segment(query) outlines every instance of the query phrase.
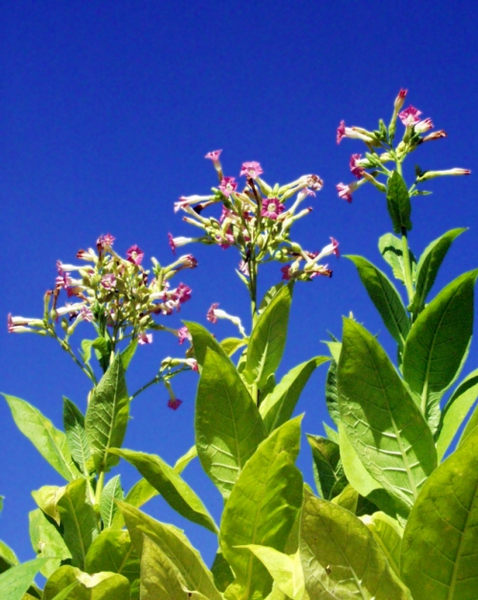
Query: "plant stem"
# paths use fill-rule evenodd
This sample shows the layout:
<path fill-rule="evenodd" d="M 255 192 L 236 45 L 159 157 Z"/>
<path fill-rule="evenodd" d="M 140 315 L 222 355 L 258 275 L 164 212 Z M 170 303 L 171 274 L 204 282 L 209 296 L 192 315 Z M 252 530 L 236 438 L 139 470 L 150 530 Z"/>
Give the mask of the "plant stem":
<path fill-rule="evenodd" d="M 406 229 L 402 228 L 402 252 L 404 263 L 405 286 L 406 286 L 408 298 L 408 302 L 410 305 L 414 297 L 414 293 L 411 270 L 410 254 L 409 249 Z"/>

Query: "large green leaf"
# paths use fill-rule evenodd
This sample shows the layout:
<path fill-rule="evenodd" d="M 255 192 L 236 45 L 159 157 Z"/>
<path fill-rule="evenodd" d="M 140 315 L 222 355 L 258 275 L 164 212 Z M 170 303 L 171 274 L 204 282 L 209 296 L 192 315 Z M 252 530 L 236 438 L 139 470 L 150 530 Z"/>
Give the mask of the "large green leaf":
<path fill-rule="evenodd" d="M 423 482 L 436 465 L 436 452 L 431 431 L 400 377 L 377 340 L 359 324 L 349 319 L 345 319 L 342 350 L 338 367 L 339 406 L 342 424 L 359 458 L 372 477 L 377 481 L 405 507 L 411 507 Z"/>
<path fill-rule="evenodd" d="M 478 570 L 476 566 L 478 562 L 478 455 L 476 451 L 478 440 L 478 431 L 474 431 L 460 448 L 456 451 L 432 473 L 423 488 L 410 514 L 404 533 L 401 554 L 401 568 L 403 578 L 416 598 L 429 598 L 435 600 L 473 600 L 478 598 Z"/>
<path fill-rule="evenodd" d="M 139 559 L 139 555 L 132 543 L 128 532 L 124 530 L 112 529 L 104 529 L 93 541 L 88 550 L 85 560 L 85 572 L 92 574 L 103 571 L 113 572 L 123 575 L 132 583 L 139 578 L 139 572 L 140 568 Z"/>
<path fill-rule="evenodd" d="M 67 398 L 63 396 L 63 420 L 66 437 L 72 458 L 76 463 L 83 474 L 88 477 L 89 469 L 90 449 L 85 429 L 84 418 L 83 414 L 73 402 Z"/>
<path fill-rule="evenodd" d="M 117 511 L 116 500 L 123 500 L 124 494 L 121 485 L 120 475 L 118 474 L 110 479 L 104 487 L 101 494 L 99 509 L 104 529 L 111 526 L 113 522 L 115 514 Z"/>
<path fill-rule="evenodd" d="M 228 496 L 246 461 L 253 453 L 265 435 L 263 423 L 258 410 L 235 367 L 225 355 L 216 353 L 213 349 L 208 349 L 206 355 L 197 391 L 195 420 L 196 444 L 199 458 L 203 467 L 225 498 Z"/>
<path fill-rule="evenodd" d="M 37 558 L 14 566 L 0 574 L 0 598 L 7 600 L 21 600 L 27 591 L 35 576 L 45 564 L 49 560 L 44 558 Z"/>
<path fill-rule="evenodd" d="M 117 354 L 98 384 L 92 391 L 88 405 L 85 421 L 85 428 L 96 470 L 105 471 L 118 462 L 118 457 L 108 454 L 109 448 L 121 446 L 125 434 L 129 416 L 129 401 L 120 354 Z"/>
<path fill-rule="evenodd" d="M 340 449 L 337 443 L 327 438 L 320 436 L 308 434 L 307 438 L 312 451 L 314 472 L 314 476 L 318 491 L 324 499 L 331 499 L 340 493 L 347 484 L 340 458 Z"/>
<path fill-rule="evenodd" d="M 60 515 L 63 532 L 63 538 L 72 556 L 72 565 L 83 568 L 87 551 L 93 539 L 97 533 L 97 521 L 95 512 L 92 506 L 86 500 L 86 480 L 82 479 L 78 479 L 66 486 L 64 493 L 58 502 L 58 508 Z"/>
<path fill-rule="evenodd" d="M 365 600 L 411 600 L 411 595 L 396 575 L 367 527 L 354 515 L 347 510 L 331 502 L 319 499 L 307 492 L 302 512 L 300 551 L 306 586 L 311 599 L 318 600 L 326 599 L 347 600 L 358 598 Z"/>
<path fill-rule="evenodd" d="M 0 573 L 19 563 L 19 561 L 13 549 L 0 539 Z"/>
<path fill-rule="evenodd" d="M 379 238 L 378 246 L 383 259 L 391 266 L 394 277 L 405 284 L 406 279 L 402 240 L 390 233 L 386 233 Z M 410 268 L 412 276 L 412 281 L 415 281 L 416 271 L 416 261 L 409 249 Z"/>
<path fill-rule="evenodd" d="M 120 502 L 119 507 L 123 514 L 133 542 L 139 554 L 144 554 L 144 543 L 148 538 L 157 548 L 154 553 L 158 560 L 167 566 L 169 560 L 176 569 L 178 578 L 188 589 L 198 591 L 205 595 L 209 600 L 220 600 L 221 596 L 215 586 L 210 572 L 205 565 L 199 553 L 191 544 L 182 531 L 172 525 L 159 522 L 135 508 L 130 506 L 124 502 Z"/>
<path fill-rule="evenodd" d="M 69 482 L 79 476 L 79 472 L 72 459 L 68 446 L 65 434 L 54 427 L 50 420 L 45 417 L 40 411 L 22 399 L 9 395 L 3 394 L 11 410 L 14 421 L 21 432 L 26 436 L 39 452 L 56 471 Z"/>
<path fill-rule="evenodd" d="M 457 387 L 448 401 L 442 413 L 440 425 L 436 444 L 438 457 L 440 459 L 444 456 L 448 448 L 459 429 L 463 424 L 468 413 L 478 397 L 478 369 L 474 369 Z M 477 417 L 474 413 L 468 424 L 472 429 L 474 420 L 476 422 Z M 462 435 L 467 436 L 468 425 Z"/>
<path fill-rule="evenodd" d="M 398 344 L 402 347 L 404 343 L 410 327 L 409 319 L 401 298 L 395 287 L 384 273 L 363 257 L 355 255 L 346 256 L 353 262 L 357 269 L 361 280 L 371 299 L 381 316 L 385 325 Z"/>
<path fill-rule="evenodd" d="M 213 532 L 217 531 L 216 525 L 201 500 L 193 490 L 175 470 L 158 456 L 125 449 L 112 449 L 111 451 L 134 465 L 143 476 L 164 498 L 173 509 L 186 518 L 205 527 Z"/>
<path fill-rule="evenodd" d="M 474 270 L 461 275 L 445 287 L 424 309 L 411 327 L 405 346 L 403 356 L 403 374 L 412 391 L 420 397 L 421 409 L 433 430 L 438 426 L 440 416 L 439 409 L 439 400 L 443 391 L 453 382 L 458 375 L 466 358 L 471 338 L 473 325 L 473 306 L 474 286 L 478 270 Z"/>
<path fill-rule="evenodd" d="M 429 244 L 422 254 L 417 265 L 416 284 L 416 289 L 412 304 L 410 308 L 411 312 L 418 314 L 423 307 L 427 296 L 435 280 L 437 273 L 448 250 L 455 238 L 465 231 L 467 228 L 456 228 L 447 232 Z"/>
<path fill-rule="evenodd" d="M 82 571 L 76 567 L 68 565 L 64 565 L 52 574 L 45 585 L 42 600 L 86 600 L 130 600 L 130 586 L 126 577 L 117 573 L 109 572 L 99 572 L 91 575 Z M 63 595 L 68 587 L 70 590 L 67 596 Z"/>
<path fill-rule="evenodd" d="M 41 572 L 45 577 L 49 577 L 60 565 L 61 561 L 71 558 L 71 554 L 66 545 L 59 530 L 45 515 L 39 508 L 29 512 L 29 533 L 33 549 L 38 557 L 51 559 L 41 568 Z"/>
<path fill-rule="evenodd" d="M 186 321 L 184 323 L 192 337 L 192 343 L 195 357 L 201 370 L 205 359 L 207 350 L 210 348 L 222 356 L 227 356 L 226 352 L 209 331 L 201 325 L 197 323 Z"/>
<path fill-rule="evenodd" d="M 179 571 L 173 561 L 166 555 L 161 550 L 147 535 L 144 535 L 143 547 L 141 555 L 141 568 L 140 591 L 141 600 L 186 600 L 191 597 L 183 587 L 181 580 Z"/>
<path fill-rule="evenodd" d="M 296 366 L 289 371 L 274 388 L 272 392 L 266 396 L 265 400 L 260 404 L 259 411 L 263 419 L 265 428 L 268 433 L 289 419 L 291 416 L 304 387 L 317 366 L 329 360 L 329 358 L 324 356 L 317 356 Z"/>
<path fill-rule="evenodd" d="M 375 540 L 381 548 L 390 565 L 392 566 L 395 572 L 399 575 L 400 557 L 400 552 L 403 533 L 403 529 L 400 525 L 397 520 L 383 512 L 379 511 L 369 515 L 365 515 L 361 517 L 362 522 L 367 526 L 374 536 Z"/>
<path fill-rule="evenodd" d="M 395 233 L 402 233 L 403 230 L 412 230 L 412 224 L 410 219 L 411 209 L 410 198 L 406 184 L 402 176 L 395 170 L 387 180 L 387 191 L 386 195 L 387 201 L 387 208 L 392 219 L 393 227 Z"/>
<path fill-rule="evenodd" d="M 229 563 L 236 576 L 235 587 L 240 589 L 243 598 L 253 598 L 255 594 L 264 594 L 271 590 L 271 579 L 263 565 L 248 550 L 237 547 L 252 544 L 272 547 L 283 552 L 302 502 L 302 480 L 300 471 L 293 465 L 298 453 L 300 438 L 300 416 L 275 429 L 259 446 L 244 467 L 225 505 L 220 528 L 220 547 L 225 558 Z"/>
<path fill-rule="evenodd" d="M 287 326 L 292 298 L 292 287 L 283 285 L 278 291 L 270 302 L 256 320 L 248 343 L 244 375 L 248 383 L 257 385 L 260 390 L 265 386 L 270 375 L 274 374 L 280 363 L 285 346 L 287 331 Z"/>

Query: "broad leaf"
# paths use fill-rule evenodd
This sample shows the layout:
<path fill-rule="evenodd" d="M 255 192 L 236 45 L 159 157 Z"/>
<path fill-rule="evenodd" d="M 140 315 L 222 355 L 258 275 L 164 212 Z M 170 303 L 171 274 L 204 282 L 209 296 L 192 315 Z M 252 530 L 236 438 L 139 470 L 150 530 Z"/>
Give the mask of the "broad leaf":
<path fill-rule="evenodd" d="M 252 544 L 272 547 L 283 552 L 302 502 L 302 477 L 294 463 L 298 453 L 300 437 L 300 418 L 295 418 L 276 429 L 263 441 L 244 467 L 225 505 L 220 528 L 220 547 L 225 558 L 229 563 L 236 576 L 235 586 L 240 588 L 244 598 L 253 598 L 255 594 L 264 594 L 270 591 L 271 579 L 263 565 L 247 550 L 237 547 Z"/>
<path fill-rule="evenodd" d="M 0 598 L 7 600 L 22 600 L 23 596 L 27 591 L 35 576 L 45 564 L 48 559 L 42 558 L 37 558 L 14 566 L 0 574 Z"/>
<path fill-rule="evenodd" d="M 265 400 L 260 404 L 259 411 L 263 419 L 265 428 L 268 433 L 286 421 L 291 418 L 294 409 L 305 386 L 311 375 L 319 365 L 329 360 L 328 357 L 318 357 L 313 358 L 298 365 L 289 371 L 274 388 L 272 392 L 266 396 Z"/>
<path fill-rule="evenodd" d="M 473 306 L 474 286 L 478 270 L 474 270 L 461 275 L 444 288 L 424 309 L 411 327 L 403 353 L 403 374 L 412 391 L 420 397 L 421 409 L 431 427 L 436 430 L 439 420 L 439 400 L 443 391 L 453 382 L 458 375 L 466 358 L 473 328 Z"/>
<path fill-rule="evenodd" d="M 0 539 L 0 573 L 19 563 L 18 559 L 13 549 Z"/>
<path fill-rule="evenodd" d="M 306 494 L 302 514 L 300 551 L 306 586 L 310 598 L 320 600 L 324 599 L 351 600 L 358 597 L 364 600 L 411 600 L 411 595 L 396 575 L 386 559 L 383 552 L 366 526 L 354 515 L 347 510 L 333 503 L 319 499 L 310 494 Z"/>
<path fill-rule="evenodd" d="M 420 258 L 417 266 L 416 285 L 416 289 L 410 311 L 417 314 L 421 311 L 425 303 L 426 298 L 435 280 L 437 273 L 448 250 L 455 238 L 465 231 L 467 228 L 456 228 L 447 232 L 437 239 L 431 242 L 424 251 Z"/>
<path fill-rule="evenodd" d="M 32 546 L 38 558 L 50 558 L 41 568 L 41 572 L 45 577 L 49 577 L 60 565 L 61 561 L 71 558 L 71 554 L 66 545 L 59 530 L 45 515 L 39 508 L 29 512 L 29 533 Z"/>
<path fill-rule="evenodd" d="M 416 598 L 433 598 L 433 600 L 471 600 L 478 597 L 478 571 L 476 567 L 478 559 L 478 456 L 476 450 L 478 442 L 478 431 L 474 431 L 460 448 L 456 451 L 430 475 L 410 514 L 405 530 L 402 544 L 401 557 L 402 576 Z"/>
<path fill-rule="evenodd" d="M 100 513 L 104 529 L 111 526 L 117 509 L 116 502 L 118 500 L 122 500 L 124 496 L 123 491 L 121 486 L 120 475 L 116 475 L 109 480 L 102 490 L 100 501 Z"/>
<path fill-rule="evenodd" d="M 404 262 L 402 240 L 390 233 L 388 233 L 381 236 L 378 243 L 379 250 L 382 256 L 392 269 L 394 277 L 405 284 L 406 279 L 405 272 L 405 266 Z M 415 281 L 416 275 L 416 261 L 409 249 L 410 264 L 410 268 L 412 276 L 412 280 Z"/>
<path fill-rule="evenodd" d="M 233 355 L 236 351 L 245 346 L 247 342 L 247 340 L 243 338 L 237 338 L 232 337 L 224 339 L 220 342 L 220 345 L 224 351 L 229 357 Z"/>
<path fill-rule="evenodd" d="M 361 280 L 375 306 L 379 312 L 387 329 L 400 346 L 403 346 L 410 327 L 409 319 L 401 298 L 396 289 L 384 273 L 363 257 L 354 255 L 346 256 L 353 262 L 357 269 Z"/>
<path fill-rule="evenodd" d="M 199 458 L 204 469 L 224 497 L 228 496 L 246 461 L 253 453 L 265 435 L 263 423 L 258 410 L 235 367 L 225 355 L 216 353 L 213 349 L 208 349 L 206 355 L 197 391 L 195 420 L 196 444 Z"/>
<path fill-rule="evenodd" d="M 32 496 L 40 509 L 60 526 L 60 514 L 57 505 L 65 490 L 65 486 L 42 486 L 42 487 L 31 492 Z"/>
<path fill-rule="evenodd" d="M 218 531 L 214 521 L 200 499 L 193 490 L 175 470 L 158 456 L 125 449 L 112 449 L 111 452 L 122 457 L 136 467 L 141 474 L 164 498 L 173 509 L 186 518 L 205 527 L 213 532 Z"/>
<path fill-rule="evenodd" d="M 138 507 L 142 506 L 159 493 L 146 479 L 142 478 L 135 483 L 128 492 L 125 498 L 126 502 L 134 507 Z M 116 511 L 111 526 L 112 527 L 121 529 L 124 525 L 124 520 L 120 511 Z"/>
<path fill-rule="evenodd" d="M 202 369 L 208 347 L 220 355 L 225 357 L 227 354 L 223 348 L 206 328 L 197 323 L 186 321 L 183 322 L 189 331 L 192 337 L 192 343 L 194 351 L 194 355 L 198 363 L 200 370 Z"/>
<path fill-rule="evenodd" d="M 345 319 L 342 350 L 338 368 L 339 406 L 342 424 L 353 447 L 367 471 L 377 481 L 405 507 L 411 507 L 423 482 L 436 465 L 436 452 L 431 432 L 421 413 L 395 369 L 377 340 L 359 324 L 349 319 Z"/>
<path fill-rule="evenodd" d="M 149 539 L 156 547 L 154 554 L 159 561 L 166 565 L 170 562 L 174 565 L 178 579 L 186 585 L 187 589 L 201 592 L 210 600 L 220 600 L 221 596 L 215 586 L 210 572 L 205 565 L 198 551 L 193 547 L 182 531 L 172 525 L 162 523 L 121 501 L 118 505 L 123 514 L 134 545 L 138 553 L 144 555 L 144 543 Z"/>
<path fill-rule="evenodd" d="M 395 233 L 402 233 L 403 230 L 412 230 L 412 224 L 410 219 L 411 209 L 410 199 L 407 186 L 402 176 L 395 170 L 387 180 L 387 208 L 392 219 L 393 227 Z"/>
<path fill-rule="evenodd" d="M 361 517 L 362 522 L 367 526 L 372 533 L 376 541 L 382 550 L 389 563 L 396 573 L 399 575 L 400 557 L 400 551 L 403 534 L 403 530 L 397 520 L 380 511 L 372 514 Z"/>
<path fill-rule="evenodd" d="M 69 450 L 65 434 L 54 427 L 52 423 L 37 409 L 25 401 L 10 395 L 3 394 L 11 410 L 14 421 L 21 432 L 28 438 L 43 457 L 58 473 L 68 481 L 75 479 L 80 474 L 73 461 Z"/>
<path fill-rule="evenodd" d="M 248 383 L 257 385 L 259 389 L 264 387 L 270 375 L 275 373 L 280 363 L 285 346 L 287 331 L 287 326 L 292 298 L 292 287 L 283 285 L 256 320 L 248 343 L 244 375 Z"/>
<path fill-rule="evenodd" d="M 85 429 L 84 418 L 83 414 L 73 402 L 67 398 L 63 396 L 63 420 L 66 437 L 71 454 L 73 459 L 82 473 L 87 477 L 89 473 L 89 469 L 90 449 Z"/>
<path fill-rule="evenodd" d="M 52 574 L 45 585 L 42 600 L 67 600 L 130 600 L 130 586 L 128 580 L 123 576 L 119 574 L 110 572 L 99 572 L 91 575 L 69 565 L 64 565 Z M 70 589 L 68 595 L 64 597 L 65 588 Z"/>
<path fill-rule="evenodd" d="M 464 379 L 453 392 L 442 413 L 436 446 L 439 460 L 443 457 L 456 434 L 464 422 L 468 413 L 478 397 L 478 369 L 476 369 Z M 463 433 L 464 438 L 467 434 L 468 427 L 473 428 L 474 424 L 478 416 L 474 413 Z"/>
<path fill-rule="evenodd" d="M 321 496 L 325 499 L 331 499 L 340 493 L 347 484 L 340 458 L 340 450 L 338 444 L 329 439 L 319 436 L 308 434 L 307 439 L 312 450 L 313 460 L 314 476 L 317 488 Z"/>
<path fill-rule="evenodd" d="M 123 575 L 132 583 L 139 579 L 139 573 L 140 567 L 139 560 L 139 556 L 131 541 L 129 533 L 125 530 L 111 529 L 104 529 L 92 542 L 88 550 L 85 561 L 85 571 L 91 574 L 103 571 L 113 572 Z"/>
<path fill-rule="evenodd" d="M 141 565 L 140 594 L 141 600 L 186 600 L 191 597 L 184 589 L 181 581 L 180 574 L 173 561 L 159 549 L 157 545 L 145 534 L 143 543 L 143 547 L 141 555 Z"/>
<path fill-rule="evenodd" d="M 72 565 L 83 568 L 87 551 L 94 537 L 97 533 L 97 522 L 95 512 L 92 506 L 86 500 L 86 481 L 83 479 L 79 479 L 67 485 L 64 493 L 58 502 L 58 509 L 60 514 L 63 533 L 63 538 L 72 556 Z"/>
<path fill-rule="evenodd" d="M 120 356 L 118 353 L 96 387 L 92 391 L 85 418 L 85 428 L 96 470 L 105 471 L 118 462 L 117 456 L 108 455 L 109 448 L 120 447 L 125 434 L 129 416 L 129 400 L 124 377 L 124 371 Z"/>

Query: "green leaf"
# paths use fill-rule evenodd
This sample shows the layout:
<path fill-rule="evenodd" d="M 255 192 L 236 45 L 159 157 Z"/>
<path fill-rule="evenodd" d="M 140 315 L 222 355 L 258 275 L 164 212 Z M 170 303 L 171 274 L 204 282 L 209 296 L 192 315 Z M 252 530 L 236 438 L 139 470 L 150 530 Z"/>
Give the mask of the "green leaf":
<path fill-rule="evenodd" d="M 58 502 L 58 509 L 60 514 L 63 531 L 63 538 L 72 556 L 72 565 L 83 568 L 87 551 L 93 539 L 97 532 L 97 527 L 96 516 L 93 508 L 86 500 L 86 481 L 83 479 L 79 479 L 67 485 L 64 493 Z"/>
<path fill-rule="evenodd" d="M 311 598 L 318 600 L 324 598 L 347 600 L 358 597 L 365 600 L 411 600 L 411 596 L 388 563 L 384 554 L 367 528 L 358 518 L 347 510 L 331 502 L 319 499 L 310 494 L 306 494 L 302 511 L 300 551 L 304 573 L 306 588 Z"/>
<path fill-rule="evenodd" d="M 307 434 L 307 439 L 312 450 L 313 460 L 314 476 L 317 488 L 321 496 L 325 499 L 331 499 L 342 491 L 347 484 L 340 458 L 340 452 L 339 445 L 331 440 L 320 436 Z"/>
<path fill-rule="evenodd" d="M 184 589 L 180 578 L 180 574 L 173 561 L 159 549 L 157 545 L 145 534 L 141 559 L 141 567 L 140 594 L 141 600 L 187 600 L 189 595 Z"/>
<path fill-rule="evenodd" d="M 124 350 L 121 353 L 121 360 L 124 371 L 126 372 L 133 357 L 137 349 L 138 343 L 138 339 L 136 338 L 131 340 Z"/>
<path fill-rule="evenodd" d="M 440 425 L 436 444 L 438 457 L 440 459 L 444 456 L 448 448 L 459 429 L 464 422 L 467 414 L 478 397 L 478 369 L 474 369 L 456 388 L 447 403 L 442 413 Z M 467 430 L 469 426 L 472 428 L 478 416 L 473 415 L 463 433 L 464 438 L 467 434 Z"/>
<path fill-rule="evenodd" d="M 147 515 L 123 502 L 119 502 L 119 507 L 122 512 L 133 542 L 139 554 L 144 556 L 145 544 L 149 539 L 156 547 L 154 553 L 158 560 L 167 566 L 169 561 L 173 564 L 177 572 L 178 580 L 190 590 L 201 592 L 208 600 L 220 600 L 221 596 L 215 586 L 210 572 L 202 560 L 200 554 L 191 544 L 182 531 L 172 525 L 159 522 Z M 160 579 L 159 573 L 156 578 Z"/>
<path fill-rule="evenodd" d="M 226 357 L 227 353 L 207 329 L 197 323 L 186 321 L 183 322 L 189 331 L 192 337 L 192 343 L 194 351 L 194 355 L 198 363 L 200 370 L 202 369 L 207 350 L 210 348 L 220 355 Z"/>
<path fill-rule="evenodd" d="M 359 324 L 349 319 L 345 319 L 342 350 L 338 368 L 339 406 L 342 424 L 353 447 L 367 471 L 377 481 L 405 507 L 411 507 L 425 479 L 436 466 L 436 452 L 431 432 L 410 394 L 377 340 Z"/>
<path fill-rule="evenodd" d="M 129 400 L 124 377 L 124 371 L 120 357 L 118 353 L 98 384 L 92 391 L 85 418 L 85 428 L 96 470 L 105 471 L 118 462 L 117 458 L 108 454 L 109 448 L 121 446 L 125 434 L 129 416 Z"/>
<path fill-rule="evenodd" d="M 476 567 L 478 556 L 478 456 L 476 450 L 478 442 L 478 431 L 474 431 L 460 448 L 456 451 L 430 475 L 410 514 L 405 530 L 402 544 L 401 557 L 402 576 L 416 598 L 433 598 L 433 600 L 471 600 L 478 597 L 478 571 Z"/>
<path fill-rule="evenodd" d="M 402 240 L 390 233 L 386 233 L 379 238 L 378 247 L 383 259 L 391 266 L 394 277 L 405 284 L 406 279 L 403 253 Z M 415 282 L 416 276 L 416 261 L 409 249 L 410 269 L 412 276 L 412 281 Z"/>
<path fill-rule="evenodd" d="M 234 580 L 234 576 L 228 563 L 225 559 L 221 551 L 219 549 L 215 557 L 211 570 L 214 580 L 216 586 L 220 591 L 224 591 Z"/>
<path fill-rule="evenodd" d="M 427 296 L 435 280 L 437 273 L 448 250 L 454 240 L 467 229 L 465 228 L 457 228 L 449 231 L 430 243 L 424 251 L 420 258 L 417 266 L 416 289 L 410 311 L 417 314 L 422 310 Z"/>
<path fill-rule="evenodd" d="M 6 570 L 15 565 L 19 562 L 17 557 L 13 549 L 9 547 L 6 543 L 0 540 L 0 573 Z"/>
<path fill-rule="evenodd" d="M 304 576 L 299 551 L 292 555 L 285 554 L 273 548 L 254 544 L 250 544 L 245 547 L 251 551 L 264 565 L 273 579 L 275 584 L 286 596 L 292 600 L 302 600 L 305 593 L 305 587 Z"/>
<path fill-rule="evenodd" d="M 353 262 L 357 269 L 361 280 L 375 306 L 379 312 L 385 325 L 391 334 L 400 346 L 403 346 L 405 340 L 410 327 L 409 319 L 401 298 L 396 289 L 384 273 L 363 257 L 354 255 L 346 256 Z"/>
<path fill-rule="evenodd" d="M 380 511 L 372 514 L 361 517 L 362 522 L 368 527 L 389 563 L 397 575 L 399 575 L 400 557 L 400 553 L 403 531 L 397 520 Z"/>
<path fill-rule="evenodd" d="M 130 586 L 128 580 L 123 576 L 119 574 L 110 572 L 99 572 L 91 575 L 82 571 L 75 567 L 68 565 L 64 565 L 52 574 L 45 585 L 42 600 L 130 600 Z M 65 589 L 70 589 L 68 595 L 65 595 Z"/>
<path fill-rule="evenodd" d="M 20 431 L 25 435 L 50 465 L 66 480 L 70 481 L 78 477 L 79 473 L 71 457 L 68 446 L 65 434 L 54 427 L 52 423 L 37 409 L 25 401 L 13 396 L 3 394 L 10 408 L 15 423 Z"/>
<path fill-rule="evenodd" d="M 92 542 L 88 550 L 85 561 L 85 572 L 92 574 L 103 571 L 107 571 L 117 573 L 123 575 L 132 583 L 139 579 L 140 566 L 139 555 L 132 543 L 128 532 L 124 530 L 112 529 L 104 529 Z"/>
<path fill-rule="evenodd" d="M 234 366 L 225 355 L 216 353 L 213 349 L 208 349 L 206 355 L 197 391 L 195 424 L 197 452 L 203 467 L 223 496 L 227 498 L 245 463 L 265 436 L 263 423 L 258 410 L 244 385 L 240 376 Z"/>
<path fill-rule="evenodd" d="M 159 493 L 146 479 L 142 478 L 135 483 L 128 492 L 125 498 L 126 502 L 134 507 L 138 507 L 142 506 Z M 116 511 L 113 518 L 112 527 L 121 529 L 124 525 L 124 520 L 120 511 Z"/>
<path fill-rule="evenodd" d="M 177 460 L 174 466 L 174 470 L 178 473 L 181 473 L 193 459 L 197 458 L 197 450 L 195 444 L 183 455 Z"/>
<path fill-rule="evenodd" d="M 207 528 L 213 532 L 217 532 L 217 527 L 201 500 L 192 489 L 176 471 L 158 456 L 125 449 L 112 449 L 111 452 L 123 458 L 136 467 L 141 474 L 153 487 L 159 491 L 171 507 L 184 517 Z"/>
<path fill-rule="evenodd" d="M 72 458 L 78 466 L 80 471 L 87 477 L 89 473 L 89 468 L 90 450 L 87 437 L 85 430 L 84 417 L 82 413 L 72 401 L 63 396 L 63 420 L 66 437 Z"/>
<path fill-rule="evenodd" d="M 337 361 L 332 360 L 329 367 L 326 378 L 325 393 L 325 398 L 328 412 L 331 418 L 336 425 L 339 421 L 340 417 L 338 407 L 337 380 Z"/>
<path fill-rule="evenodd" d="M 109 480 L 102 490 L 100 501 L 100 513 L 104 528 L 107 528 L 111 526 L 117 509 L 116 502 L 118 500 L 122 500 L 124 496 L 123 491 L 121 486 L 120 475 L 116 475 Z"/>
<path fill-rule="evenodd" d="M 392 220 L 394 233 L 402 233 L 402 230 L 412 230 L 412 224 L 410 219 L 411 209 L 410 198 L 406 184 L 402 176 L 395 170 L 387 180 L 387 207 Z"/>
<path fill-rule="evenodd" d="M 319 365 L 329 360 L 329 358 L 324 356 L 317 356 L 296 366 L 288 372 L 274 388 L 272 392 L 266 396 L 265 400 L 260 404 L 259 411 L 263 419 L 265 428 L 268 433 L 289 419 L 292 415 L 294 409 L 305 386 L 311 375 Z"/>
<path fill-rule="evenodd" d="M 439 407 L 439 400 L 443 391 L 453 382 L 460 372 L 468 351 L 473 327 L 473 306 L 474 286 L 478 270 L 474 270 L 461 275 L 444 288 L 423 310 L 411 327 L 405 346 L 403 356 L 403 374 L 412 391 L 420 397 L 421 408 L 432 428 L 436 429 L 440 418 Z"/>
<path fill-rule="evenodd" d="M 288 537 L 302 503 L 302 480 L 300 471 L 293 465 L 298 453 L 300 440 L 300 416 L 275 429 L 259 446 L 244 467 L 225 505 L 220 528 L 220 544 L 224 557 L 230 565 L 236 576 L 235 585 L 240 587 L 244 598 L 255 598 L 254 594 L 266 594 L 271 589 L 271 579 L 263 565 L 248 551 L 237 547 L 252 544 L 272 547 L 280 551 L 284 551 Z"/>
<path fill-rule="evenodd" d="M 292 288 L 288 286 L 282 286 L 264 310 L 258 317 L 255 323 L 248 343 L 244 375 L 248 383 L 257 385 L 259 389 L 264 387 L 270 375 L 275 373 L 280 363 L 286 342 L 287 326 L 292 298 Z"/>
<path fill-rule="evenodd" d="M 42 487 L 31 492 L 32 495 L 39 508 L 59 526 L 60 524 L 60 516 L 57 505 L 65 490 L 65 486 L 42 486 Z"/>
<path fill-rule="evenodd" d="M 41 558 L 37 558 L 14 566 L 0 574 L 0 598 L 7 600 L 22 600 L 24 594 L 26 593 L 36 574 L 41 569 L 48 559 Z"/>
<path fill-rule="evenodd" d="M 66 545 L 59 530 L 45 515 L 39 508 L 29 512 L 29 530 L 32 546 L 38 558 L 47 558 L 51 559 L 44 564 L 40 571 L 45 577 L 49 577 L 60 565 L 61 561 L 71 558 L 71 554 Z"/>
<path fill-rule="evenodd" d="M 230 338 L 223 339 L 220 343 L 220 345 L 224 351 L 229 357 L 233 355 L 237 350 L 245 346 L 247 342 L 247 339 L 242 338 L 228 337 Z"/>

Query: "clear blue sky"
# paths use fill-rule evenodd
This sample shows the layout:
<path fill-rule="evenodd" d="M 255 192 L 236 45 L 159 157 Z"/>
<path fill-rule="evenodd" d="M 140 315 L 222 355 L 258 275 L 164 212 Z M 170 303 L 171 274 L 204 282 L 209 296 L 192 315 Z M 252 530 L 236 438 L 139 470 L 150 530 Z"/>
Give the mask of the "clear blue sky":
<path fill-rule="evenodd" d="M 363 254 L 378 263 L 377 237 L 390 229 L 383 199 L 372 187 L 360 190 L 351 206 L 336 197 L 335 183 L 349 180 L 349 154 L 363 150 L 358 142 L 334 143 L 339 120 L 373 129 L 379 117 L 389 118 L 394 97 L 401 87 L 409 89 L 408 101 L 432 118 L 437 129 L 446 129 L 449 138 L 420 148 L 415 159 L 425 170 L 460 166 L 472 169 L 471 177 L 430 182 L 434 195 L 414 200 L 411 244 L 418 254 L 430 240 L 452 227 L 469 226 L 471 230 L 456 241 L 435 291 L 454 275 L 477 266 L 476 174 L 478 149 L 477 14 L 474 2 L 304 2 L 91 1 L 41 2 L 3 1 L 0 26 L 2 147 L 0 189 L 3 223 L 3 253 L 1 314 L 41 315 L 43 292 L 54 284 L 56 259 L 71 262 L 77 250 L 93 244 L 100 233 L 113 232 L 120 252 L 135 243 L 162 262 L 170 259 L 166 232 L 188 236 L 192 232 L 171 209 L 180 194 L 206 193 L 216 182 L 210 163 L 203 158 L 207 151 L 222 147 L 225 172 L 237 176 L 242 161 L 260 160 L 266 180 L 286 182 L 304 173 L 317 172 L 326 184 L 314 202 L 314 213 L 297 227 L 297 237 L 310 250 L 322 248 L 331 234 L 340 241 L 342 253 Z M 333 262 L 334 277 L 297 286 L 284 370 L 324 350 L 320 342 L 331 331 L 340 335 L 342 316 L 350 311 L 390 349 L 390 341 L 359 282 L 353 266 L 345 259 Z M 53 342 L 34 336 L 8 336 L 5 326 L 1 334 L 1 390 L 28 400 L 60 426 L 63 393 L 84 407 L 87 381 Z M 29 492 L 45 484 L 61 484 L 61 480 L 14 427 L 5 403 L 0 403 L 0 493 L 7 497 L 0 521 L 0 537 L 13 546 L 23 560 L 34 556 L 28 541 L 27 511 L 35 508 Z M 126 447 L 159 454 L 172 463 L 193 444 L 194 376 L 175 381 L 183 405 L 175 412 L 167 409 L 165 389 L 154 388 L 134 402 Z M 178 316 L 205 324 L 205 312 L 213 301 L 230 312 L 247 316 L 247 296 L 233 273 L 237 258 L 218 248 L 194 248 L 200 268 L 184 274 L 184 281 L 193 287 L 193 297 Z M 140 348 L 131 371 L 131 388 L 153 373 L 162 357 L 180 351 L 174 339 L 156 337 L 154 345 Z M 311 381 L 297 409 L 306 412 L 304 431 L 322 433 L 325 367 Z M 158 498 L 146 507 L 155 517 L 181 525 L 210 562 L 214 551 L 212 535 L 179 520 Z M 200 485 L 206 503 L 217 516 L 221 501 L 196 464 L 185 472 L 192 485 Z M 310 454 L 305 446 L 299 461 L 311 482 Z M 125 488 L 136 479 L 135 472 L 125 467 Z M 218 326 L 215 331 L 219 338 L 232 332 Z M 280 273 L 271 270 L 270 283 Z"/>

